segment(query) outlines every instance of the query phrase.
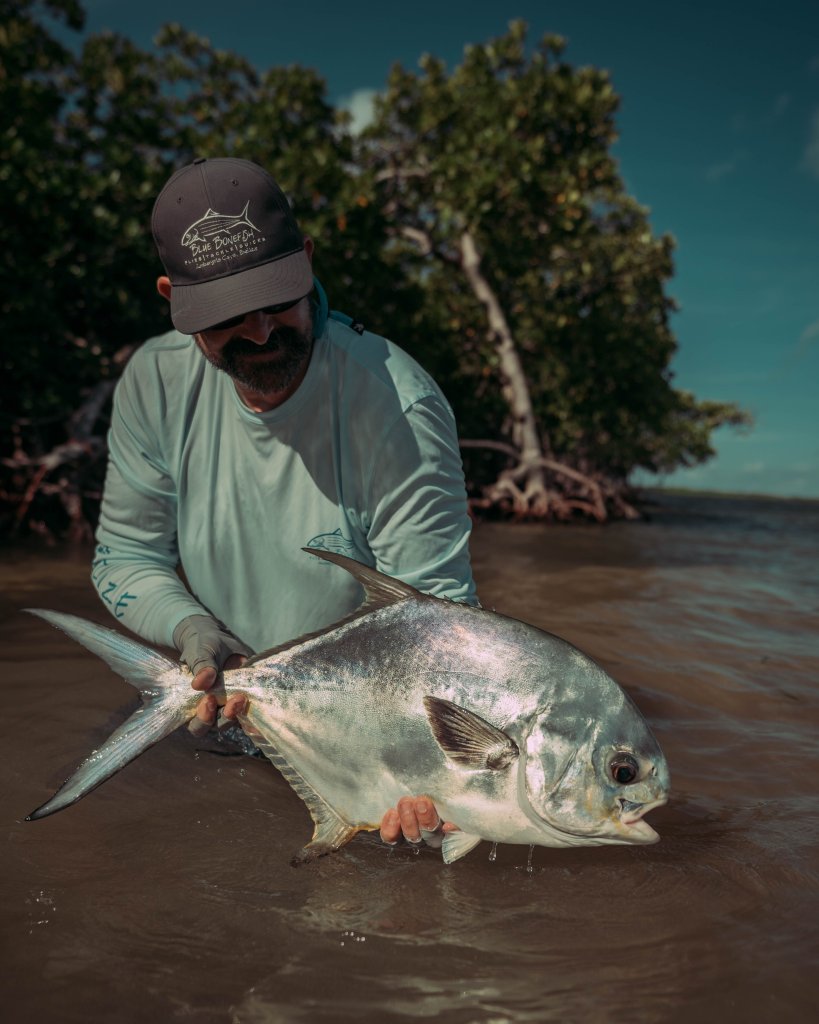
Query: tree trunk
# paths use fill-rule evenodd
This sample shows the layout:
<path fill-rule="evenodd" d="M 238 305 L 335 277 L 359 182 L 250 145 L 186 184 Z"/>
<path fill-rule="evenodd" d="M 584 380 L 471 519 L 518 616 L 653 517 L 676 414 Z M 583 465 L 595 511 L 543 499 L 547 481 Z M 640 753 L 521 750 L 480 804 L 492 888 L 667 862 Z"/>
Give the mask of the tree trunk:
<path fill-rule="evenodd" d="M 491 337 L 498 355 L 503 384 L 503 394 L 509 406 L 512 419 L 512 440 L 518 452 L 519 463 L 513 475 L 503 473 L 491 489 L 495 493 L 489 496 L 511 498 L 516 512 L 523 515 L 545 516 L 549 509 L 549 497 L 545 479 L 543 463 L 544 455 L 538 434 L 528 384 L 511 329 L 498 299 L 482 272 L 480 255 L 471 232 L 464 230 L 459 240 L 461 266 L 476 296 L 486 309 Z"/>

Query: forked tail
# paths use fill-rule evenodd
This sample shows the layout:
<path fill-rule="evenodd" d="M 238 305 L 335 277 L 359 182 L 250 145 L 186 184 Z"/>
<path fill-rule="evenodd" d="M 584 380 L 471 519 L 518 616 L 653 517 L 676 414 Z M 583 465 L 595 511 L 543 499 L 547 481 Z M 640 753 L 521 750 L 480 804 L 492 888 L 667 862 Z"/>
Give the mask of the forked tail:
<path fill-rule="evenodd" d="M 105 660 L 111 668 L 140 692 L 142 704 L 105 742 L 98 750 L 93 751 L 77 770 L 49 800 L 29 815 L 26 820 L 36 820 L 69 806 L 108 779 L 143 752 L 192 717 L 201 694 L 191 689 L 189 676 L 184 673 L 178 663 L 119 633 L 73 615 L 38 609 L 24 609 L 50 623 Z"/>

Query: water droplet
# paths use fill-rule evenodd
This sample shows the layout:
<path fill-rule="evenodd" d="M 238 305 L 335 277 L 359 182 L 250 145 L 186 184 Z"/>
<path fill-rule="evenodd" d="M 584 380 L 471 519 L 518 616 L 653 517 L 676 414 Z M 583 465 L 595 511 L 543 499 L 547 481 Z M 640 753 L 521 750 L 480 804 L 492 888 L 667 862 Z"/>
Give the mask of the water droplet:
<path fill-rule="evenodd" d="M 526 869 L 528 874 L 532 874 L 533 872 L 532 860 L 534 848 L 534 845 L 530 845 L 529 848 L 527 861 L 527 865 Z"/>
<path fill-rule="evenodd" d="M 488 858 L 490 862 L 496 861 L 497 855 L 497 843 L 493 842 L 490 850 Z"/>

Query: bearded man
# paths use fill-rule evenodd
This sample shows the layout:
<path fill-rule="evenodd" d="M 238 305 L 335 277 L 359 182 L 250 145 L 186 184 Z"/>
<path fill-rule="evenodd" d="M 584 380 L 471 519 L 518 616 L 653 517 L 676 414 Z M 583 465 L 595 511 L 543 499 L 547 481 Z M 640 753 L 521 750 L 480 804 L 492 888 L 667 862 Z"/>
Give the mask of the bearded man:
<path fill-rule="evenodd" d="M 328 626 L 357 608 L 362 594 L 354 578 L 301 551 L 304 546 L 338 551 L 433 594 L 476 604 L 468 547 L 470 526 L 453 414 L 436 384 L 404 351 L 342 314 L 329 311 L 324 292 L 312 273 L 313 241 L 302 236 L 283 191 L 260 166 L 238 159 L 200 159 L 173 174 L 157 198 L 152 215 L 152 232 L 165 269 L 156 286 L 169 305 L 174 330 L 146 342 L 130 360 L 115 393 L 107 472 L 92 577 L 102 599 L 117 619 L 152 643 L 175 645 L 194 674 L 193 687 L 205 692 L 192 725 L 204 731 L 217 719 L 217 699 L 209 692 L 221 670 L 238 666 L 245 656 Z M 441 832 L 441 822 L 429 798 L 409 796 L 384 814 L 381 835 L 387 843 Z M 221 709 L 224 720 L 236 718 L 238 697 Z"/>

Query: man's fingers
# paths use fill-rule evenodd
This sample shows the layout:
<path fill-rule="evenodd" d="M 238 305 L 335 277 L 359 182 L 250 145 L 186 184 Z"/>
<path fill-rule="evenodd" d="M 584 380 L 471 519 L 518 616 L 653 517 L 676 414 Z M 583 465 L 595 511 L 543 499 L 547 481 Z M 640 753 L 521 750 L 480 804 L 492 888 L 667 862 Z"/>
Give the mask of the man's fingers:
<path fill-rule="evenodd" d="M 422 795 L 417 797 L 404 797 L 399 800 L 396 807 L 389 809 L 382 818 L 380 830 L 381 840 L 393 846 L 403 836 L 408 842 L 416 844 L 422 841 L 435 848 L 440 847 L 444 833 L 458 830 L 457 826 L 449 822 L 442 822 L 431 796 Z"/>
<path fill-rule="evenodd" d="M 432 832 L 437 830 L 441 822 L 440 818 L 431 798 L 425 796 L 415 797 L 414 804 L 414 808 L 416 815 L 418 825 L 421 830 Z"/>
<path fill-rule="evenodd" d="M 206 733 L 213 725 L 215 721 L 218 705 L 216 698 L 212 695 L 206 695 L 198 704 L 194 716 L 189 723 L 188 728 L 192 735 L 200 737 Z"/>
<path fill-rule="evenodd" d="M 398 802 L 397 808 L 400 820 L 401 830 L 406 840 L 412 843 L 417 843 L 421 841 L 420 829 L 415 804 L 415 799 L 411 797 L 403 797 Z"/>
<path fill-rule="evenodd" d="M 227 699 L 222 712 L 223 719 L 234 719 L 240 714 L 244 712 L 246 704 L 246 699 L 244 695 L 240 694 L 234 694 Z"/>
<path fill-rule="evenodd" d="M 225 662 L 223 668 L 229 670 L 241 667 L 247 659 L 245 656 L 237 653 L 230 656 Z"/>
<path fill-rule="evenodd" d="M 401 824 L 399 815 L 396 808 L 390 808 L 384 815 L 381 822 L 380 835 L 382 841 L 390 845 L 394 845 L 398 840 L 401 834 Z"/>
<path fill-rule="evenodd" d="M 217 677 L 216 669 L 210 666 L 201 669 L 197 672 L 192 681 L 192 688 L 196 690 L 209 690 L 214 684 Z"/>

